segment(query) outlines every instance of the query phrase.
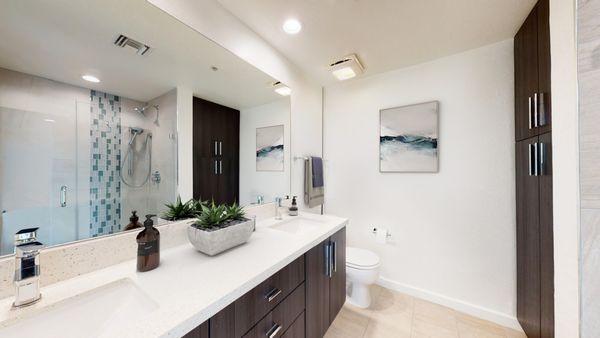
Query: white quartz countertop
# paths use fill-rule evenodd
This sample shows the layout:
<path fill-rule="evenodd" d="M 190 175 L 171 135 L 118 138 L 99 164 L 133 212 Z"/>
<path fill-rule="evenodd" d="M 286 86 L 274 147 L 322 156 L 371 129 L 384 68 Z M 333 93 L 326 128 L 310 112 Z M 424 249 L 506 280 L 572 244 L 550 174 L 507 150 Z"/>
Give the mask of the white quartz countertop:
<path fill-rule="evenodd" d="M 316 221 L 319 225 L 306 231 L 291 233 L 271 228 L 272 225 L 290 220 L 290 216 L 284 216 L 284 221 L 278 221 L 272 218 L 257 222 L 257 228 L 246 244 L 230 250 L 212 258 L 196 251 L 189 243 L 161 252 L 160 266 L 154 270 L 142 273 L 136 271 L 136 260 L 131 260 L 42 288 L 43 299 L 34 305 L 21 309 L 11 309 L 12 297 L 0 301 L 0 324 L 28 318 L 33 316 L 56 303 L 123 279 L 129 279 L 156 305 L 154 309 L 134 321 L 128 322 L 117 329 L 120 337 L 179 337 L 187 333 L 205 321 L 276 272 L 346 225 L 347 219 L 331 216 L 302 213 L 299 217 Z M 78 325 L 70 318 L 64 318 L 66 325 Z M 94 336 L 94 332 L 90 332 L 90 336 Z"/>

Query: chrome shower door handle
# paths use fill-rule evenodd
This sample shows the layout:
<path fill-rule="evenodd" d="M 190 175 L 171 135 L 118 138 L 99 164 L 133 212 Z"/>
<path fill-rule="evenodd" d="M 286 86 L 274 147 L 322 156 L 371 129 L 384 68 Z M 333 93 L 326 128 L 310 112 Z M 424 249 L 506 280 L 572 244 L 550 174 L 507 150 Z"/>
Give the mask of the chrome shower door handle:
<path fill-rule="evenodd" d="M 67 186 L 63 185 L 62 187 L 61 185 L 60 191 L 59 202 L 61 207 L 66 207 L 67 205 Z"/>

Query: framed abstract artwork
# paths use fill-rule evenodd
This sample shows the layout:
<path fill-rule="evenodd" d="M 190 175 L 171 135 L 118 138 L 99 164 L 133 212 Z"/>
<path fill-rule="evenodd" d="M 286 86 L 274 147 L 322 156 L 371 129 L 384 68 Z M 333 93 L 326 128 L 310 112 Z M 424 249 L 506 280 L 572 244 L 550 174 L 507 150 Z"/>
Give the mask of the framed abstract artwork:
<path fill-rule="evenodd" d="M 438 172 L 438 129 L 439 101 L 434 101 L 380 110 L 380 127 L 379 142 L 380 172 Z"/>
<path fill-rule="evenodd" d="M 284 125 L 273 126 L 258 128 L 256 130 L 256 171 L 284 171 Z"/>

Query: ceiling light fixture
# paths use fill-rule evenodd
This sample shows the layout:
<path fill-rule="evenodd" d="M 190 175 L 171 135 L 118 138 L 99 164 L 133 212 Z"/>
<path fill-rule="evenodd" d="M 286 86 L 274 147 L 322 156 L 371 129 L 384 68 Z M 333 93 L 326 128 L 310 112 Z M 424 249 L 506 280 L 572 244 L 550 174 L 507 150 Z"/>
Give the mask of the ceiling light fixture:
<path fill-rule="evenodd" d="M 296 34 L 300 32 L 302 28 L 302 26 L 300 22 L 296 19 L 289 19 L 284 22 L 283 26 L 283 30 L 288 34 Z"/>
<path fill-rule="evenodd" d="M 89 82 L 98 83 L 101 81 L 96 77 L 92 75 L 87 74 L 82 76 L 82 79 Z"/>
<path fill-rule="evenodd" d="M 352 54 L 345 57 L 340 60 L 334 62 L 329 65 L 329 69 L 336 78 L 341 81 L 356 77 L 364 72 L 364 68 L 360 62 L 356 54 Z"/>
<path fill-rule="evenodd" d="M 274 83 L 273 84 L 274 91 L 280 95 L 285 96 L 289 96 L 291 93 L 291 89 L 282 83 L 278 81 Z"/>

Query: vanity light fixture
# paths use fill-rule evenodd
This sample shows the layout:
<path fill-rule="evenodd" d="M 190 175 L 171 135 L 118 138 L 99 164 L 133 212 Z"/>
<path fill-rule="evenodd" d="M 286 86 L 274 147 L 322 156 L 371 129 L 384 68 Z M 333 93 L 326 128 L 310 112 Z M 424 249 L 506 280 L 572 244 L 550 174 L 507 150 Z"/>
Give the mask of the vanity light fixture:
<path fill-rule="evenodd" d="M 334 62 L 329 65 L 329 69 L 336 78 L 341 81 L 356 77 L 364 72 L 364 68 L 360 62 L 356 54 L 352 54 L 345 57 L 340 60 Z"/>
<path fill-rule="evenodd" d="M 291 18 L 285 21 L 282 27 L 284 31 L 288 34 L 293 35 L 298 33 L 301 31 L 302 27 L 301 23 L 296 19 Z"/>
<path fill-rule="evenodd" d="M 99 83 L 101 81 L 96 77 L 92 75 L 86 74 L 82 76 L 82 79 L 89 82 L 95 83 Z"/>
<path fill-rule="evenodd" d="M 272 84 L 273 87 L 275 92 L 283 96 L 289 96 L 291 93 L 291 88 L 290 88 L 279 81 L 276 82 Z"/>

